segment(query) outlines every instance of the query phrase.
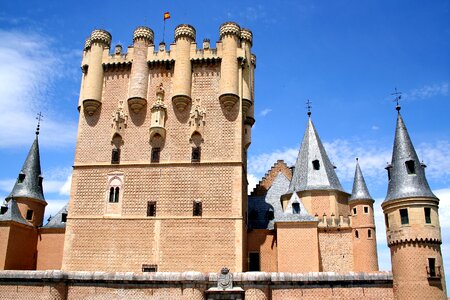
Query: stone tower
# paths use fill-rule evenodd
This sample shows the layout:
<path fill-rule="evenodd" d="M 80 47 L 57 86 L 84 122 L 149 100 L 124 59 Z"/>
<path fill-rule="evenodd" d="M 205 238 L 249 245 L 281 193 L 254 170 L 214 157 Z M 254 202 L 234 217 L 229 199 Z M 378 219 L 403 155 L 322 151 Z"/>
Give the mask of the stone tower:
<path fill-rule="evenodd" d="M 373 205 L 374 201 L 370 195 L 363 176 L 358 160 L 357 160 L 354 180 L 352 194 L 349 200 L 350 211 L 352 215 L 353 243 L 354 263 L 354 271 L 361 272 L 365 272 L 378 271 L 378 260 L 374 216 Z"/>
<path fill-rule="evenodd" d="M 246 269 L 245 253 L 247 202 L 246 179 L 246 152 L 251 140 L 251 128 L 254 122 L 253 95 L 253 75 L 255 67 L 255 56 L 251 53 L 252 33 L 229 21 L 220 27 L 220 40 L 213 48 L 206 38 L 201 49 L 197 49 L 195 28 L 185 24 L 175 27 L 174 43 L 167 50 L 164 42 L 155 48 L 153 31 L 147 27 L 138 27 L 134 32 L 132 46 L 123 54 L 121 46 L 116 46 L 114 53 L 110 53 L 111 35 L 103 30 L 94 30 L 86 42 L 83 54 L 82 68 L 83 72 L 79 106 L 80 114 L 77 141 L 63 259 L 63 270 L 121 271 L 217 271 L 225 265 L 234 272 Z"/>
<path fill-rule="evenodd" d="M 382 204 L 386 225 L 387 242 L 391 252 L 392 267 L 394 284 L 394 294 L 397 299 L 446 299 L 446 293 L 445 280 L 441 250 L 441 238 L 438 209 L 439 199 L 432 193 L 425 176 L 425 165 L 420 162 L 412 143 L 400 112 L 401 107 L 397 106 L 398 113 L 392 158 L 392 162 L 387 167 L 389 181 L 387 196 Z"/>

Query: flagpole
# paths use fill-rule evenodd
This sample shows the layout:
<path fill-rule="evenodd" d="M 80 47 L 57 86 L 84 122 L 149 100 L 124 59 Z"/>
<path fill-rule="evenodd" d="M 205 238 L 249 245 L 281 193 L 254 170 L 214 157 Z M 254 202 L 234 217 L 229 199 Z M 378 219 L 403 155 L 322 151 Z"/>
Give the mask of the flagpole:
<path fill-rule="evenodd" d="M 163 38 L 162 41 L 164 44 L 165 36 L 165 30 L 166 18 L 164 18 L 163 34 Z"/>

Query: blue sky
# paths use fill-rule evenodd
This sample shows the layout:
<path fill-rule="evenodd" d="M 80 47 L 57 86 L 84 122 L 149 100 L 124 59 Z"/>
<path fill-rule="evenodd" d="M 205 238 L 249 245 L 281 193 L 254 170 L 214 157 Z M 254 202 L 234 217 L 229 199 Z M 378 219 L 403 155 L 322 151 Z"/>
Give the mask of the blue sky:
<path fill-rule="evenodd" d="M 125 47 L 132 43 L 132 32 L 136 26 L 147 25 L 155 31 L 155 43 L 162 41 L 163 13 L 170 10 L 172 18 L 167 21 L 165 42 L 172 42 L 175 25 L 187 23 L 196 27 L 198 46 L 205 37 L 217 41 L 220 23 L 234 21 L 254 32 L 254 52 L 257 56 L 255 107 L 256 122 L 249 154 L 249 182 L 254 185 L 277 159 L 284 159 L 290 164 L 294 163 L 307 120 L 305 102 L 311 98 L 313 120 L 346 190 L 350 192 L 355 167 L 354 158 L 358 156 L 371 193 L 376 200 L 377 220 L 382 221 L 380 204 L 386 193 L 387 182 L 384 168 L 391 155 L 396 115 L 391 94 L 396 86 L 403 94 L 402 113 L 420 158 L 429 166 L 426 170 L 430 185 L 441 199 L 440 211 L 444 242 L 442 249 L 447 263 L 449 262 L 450 224 L 450 94 L 450 1 L 245 1 L 133 1 L 132 5 L 121 1 L 3 1 L 0 6 L 0 107 L 3 112 L 0 149 L 2 166 L 0 170 L 0 195 L 3 199 L 10 191 L 33 139 L 37 112 L 42 111 L 44 118 L 40 138 L 45 194 L 49 203 L 47 215 L 52 214 L 68 200 L 78 118 L 77 105 L 81 74 L 79 69 L 84 41 L 95 27 L 108 30 L 113 36 L 113 45 L 120 43 Z M 388 249 L 385 244 L 384 225 L 379 222 L 378 234 L 380 268 L 390 269 Z"/>

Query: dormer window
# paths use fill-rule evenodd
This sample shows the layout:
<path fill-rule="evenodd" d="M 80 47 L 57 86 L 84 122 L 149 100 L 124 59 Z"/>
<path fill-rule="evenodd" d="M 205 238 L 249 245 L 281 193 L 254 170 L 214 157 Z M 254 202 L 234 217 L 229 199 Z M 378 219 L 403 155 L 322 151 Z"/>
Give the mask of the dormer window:
<path fill-rule="evenodd" d="M 391 167 L 393 167 L 389 164 L 390 165 L 387 165 L 385 169 L 387 170 L 388 174 L 388 179 L 390 182 L 391 178 Z"/>
<path fill-rule="evenodd" d="M 62 213 L 61 218 L 61 222 L 63 223 L 67 222 L 67 218 L 68 214 L 66 213 Z"/>
<path fill-rule="evenodd" d="M 409 160 L 405 162 L 406 167 L 408 175 L 409 174 L 416 174 L 415 169 L 415 164 L 413 160 Z"/>
<path fill-rule="evenodd" d="M 0 209 L 0 214 L 2 215 L 6 213 L 8 209 L 8 207 L 6 206 L 1 206 Z"/>
<path fill-rule="evenodd" d="M 293 214 L 299 214 L 300 212 L 300 205 L 297 201 L 297 203 L 292 203 L 292 210 Z"/>
<path fill-rule="evenodd" d="M 18 177 L 17 183 L 18 182 L 19 183 L 23 183 L 26 175 L 22 173 L 20 173 Z"/>
<path fill-rule="evenodd" d="M 33 218 L 33 210 L 27 210 L 26 217 L 27 220 L 32 220 Z"/>
<path fill-rule="evenodd" d="M 320 170 L 320 164 L 319 160 L 314 160 L 312 161 L 313 169 L 316 170 Z"/>

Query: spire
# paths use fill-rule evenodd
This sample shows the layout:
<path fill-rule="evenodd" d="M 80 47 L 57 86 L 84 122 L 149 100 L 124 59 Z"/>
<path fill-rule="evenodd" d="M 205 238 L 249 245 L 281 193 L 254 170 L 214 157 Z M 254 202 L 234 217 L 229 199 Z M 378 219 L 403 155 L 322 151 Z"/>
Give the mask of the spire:
<path fill-rule="evenodd" d="M 388 171 L 389 182 L 387 195 L 385 201 L 410 197 L 426 197 L 437 198 L 432 192 L 425 177 L 424 164 L 420 163 L 399 110 L 397 109 L 398 113 L 392 158 L 391 164 L 386 167 Z"/>
<path fill-rule="evenodd" d="M 39 131 L 37 128 L 35 139 L 33 143 L 16 182 L 10 194 L 6 199 L 6 200 L 10 199 L 14 197 L 16 198 L 20 197 L 29 198 L 40 200 L 46 202 L 43 193 L 42 182 L 43 178 L 41 174 L 41 170 L 40 161 L 39 151 L 38 136 Z"/>
<path fill-rule="evenodd" d="M 296 163 L 293 176 L 289 188 L 288 193 L 292 193 L 296 191 L 315 190 L 337 190 L 345 192 L 342 187 L 331 163 L 317 133 L 310 117 L 309 116 L 306 130 L 303 139 Z"/>
<path fill-rule="evenodd" d="M 362 200 L 373 200 L 369 192 L 364 178 L 357 157 L 356 162 L 356 167 L 354 181 L 352 190 L 352 194 L 349 200 L 349 201 Z"/>

